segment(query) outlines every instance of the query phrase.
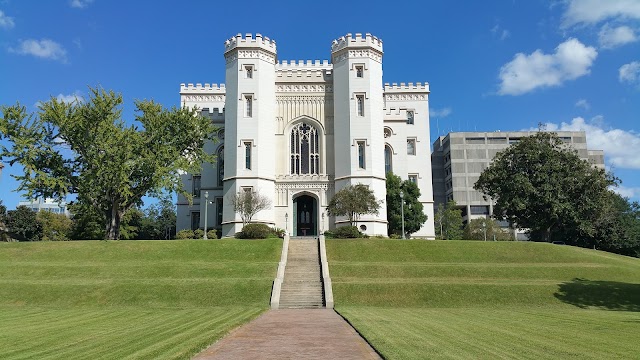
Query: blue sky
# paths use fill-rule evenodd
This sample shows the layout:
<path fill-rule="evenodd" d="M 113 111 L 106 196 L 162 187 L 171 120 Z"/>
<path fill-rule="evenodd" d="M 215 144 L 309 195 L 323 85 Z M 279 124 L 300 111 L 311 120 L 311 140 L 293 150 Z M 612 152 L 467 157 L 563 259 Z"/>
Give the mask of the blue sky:
<path fill-rule="evenodd" d="M 153 99 L 167 106 L 179 105 L 179 83 L 224 83 L 223 42 L 238 33 L 259 33 L 277 40 L 279 60 L 329 59 L 331 41 L 348 33 L 372 33 L 384 41 L 384 82 L 430 82 L 431 130 L 432 140 L 451 131 L 503 131 L 536 128 L 538 123 L 547 123 L 549 129 L 585 129 L 590 149 L 604 149 L 607 166 L 624 182 L 618 192 L 640 201 L 640 0 L 578 0 L 556 1 L 528 0 L 458 1 L 324 1 L 320 2 L 260 1 L 224 2 L 220 1 L 2 0 L 0 4 L 0 104 L 13 104 L 18 101 L 35 111 L 35 104 L 52 96 L 67 99 L 87 95 L 87 86 L 99 85 L 123 93 L 126 103 L 123 114 L 127 120 L 133 118 L 132 99 Z M 9 175 L 22 169 L 6 166 L 0 179 L 0 197 L 9 208 L 15 207 L 21 196 L 14 191 L 18 184 Z"/>

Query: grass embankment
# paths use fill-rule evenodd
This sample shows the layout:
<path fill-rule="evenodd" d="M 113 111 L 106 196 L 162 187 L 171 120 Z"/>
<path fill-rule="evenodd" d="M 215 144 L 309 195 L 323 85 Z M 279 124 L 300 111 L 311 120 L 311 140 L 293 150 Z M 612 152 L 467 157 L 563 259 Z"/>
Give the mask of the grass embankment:
<path fill-rule="evenodd" d="M 252 319 L 268 308 L 271 288 L 281 249 L 281 240 L 248 241 L 232 240 L 130 241 L 111 242 L 97 241 L 54 243 L 14 243 L 0 244 L 0 333 L 0 359 L 48 358 L 69 359 L 188 358 L 238 325 Z"/>
<path fill-rule="evenodd" d="M 336 307 L 385 357 L 393 359 L 428 358 L 550 358 L 576 357 L 581 358 L 635 358 L 640 351 L 640 260 L 592 250 L 538 243 L 449 241 L 349 240 L 327 240 L 327 248 Z"/>

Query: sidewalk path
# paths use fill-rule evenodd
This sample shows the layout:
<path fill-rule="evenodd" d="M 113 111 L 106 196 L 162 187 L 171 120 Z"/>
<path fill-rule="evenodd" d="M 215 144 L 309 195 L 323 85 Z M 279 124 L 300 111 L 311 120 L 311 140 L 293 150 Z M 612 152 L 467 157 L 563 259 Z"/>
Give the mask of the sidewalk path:
<path fill-rule="evenodd" d="M 344 319 L 331 309 L 283 309 L 279 310 L 270 310 L 253 321 L 235 330 L 196 356 L 194 360 L 227 359 L 380 359 L 379 355 L 374 351 Z"/>

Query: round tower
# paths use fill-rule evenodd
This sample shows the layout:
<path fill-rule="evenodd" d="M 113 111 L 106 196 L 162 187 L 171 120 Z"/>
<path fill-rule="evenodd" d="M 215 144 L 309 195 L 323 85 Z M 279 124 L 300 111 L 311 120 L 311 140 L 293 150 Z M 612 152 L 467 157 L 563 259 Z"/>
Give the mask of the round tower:
<path fill-rule="evenodd" d="M 235 212 L 229 200 L 231 196 L 241 191 L 256 191 L 272 199 L 275 192 L 275 145 L 274 141 L 275 125 L 275 79 L 276 45 L 275 41 L 261 35 L 239 34 L 225 41 L 226 77 L 225 133 L 225 143 L 224 158 L 225 164 L 224 185 L 223 236 L 232 236 L 242 228 L 242 220 Z M 261 211 L 253 217 L 252 222 L 274 225 L 274 209 Z"/>
<path fill-rule="evenodd" d="M 371 235 L 387 235 L 386 206 L 386 187 L 384 155 L 384 146 L 382 60 L 383 53 L 382 40 L 368 33 L 364 35 L 358 33 L 353 36 L 349 34 L 332 42 L 332 50 L 334 99 L 335 167 L 335 192 L 348 185 L 363 184 L 368 186 L 382 203 L 378 215 L 365 215 L 357 222 L 362 231 Z M 337 223 L 347 220 L 338 219 Z"/>

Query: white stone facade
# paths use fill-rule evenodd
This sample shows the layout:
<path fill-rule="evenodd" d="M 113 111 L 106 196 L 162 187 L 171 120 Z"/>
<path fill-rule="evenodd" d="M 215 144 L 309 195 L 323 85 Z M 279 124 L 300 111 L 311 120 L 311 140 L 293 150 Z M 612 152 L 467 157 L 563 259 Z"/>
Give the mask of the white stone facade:
<path fill-rule="evenodd" d="M 369 186 L 383 203 L 378 216 L 364 215 L 357 224 L 368 235 L 387 235 L 385 173 L 390 170 L 404 179 L 416 181 L 422 193 L 421 198 L 428 221 L 413 237 L 434 238 L 432 182 L 430 152 L 428 84 L 382 84 L 382 41 L 373 35 L 349 34 L 334 41 L 331 48 L 331 61 L 278 61 L 275 41 L 261 35 L 239 34 L 225 42 L 226 85 L 180 84 L 181 105 L 201 108 L 221 130 L 218 134 L 219 142 L 206 144 L 207 151 L 221 155 L 217 164 L 206 164 L 199 175 L 188 174 L 183 176 L 184 185 L 194 194 L 193 206 L 179 195 L 177 229 L 203 228 L 205 209 L 204 193 L 208 193 L 207 227 L 221 229 L 222 236 L 229 237 L 241 230 L 242 222 L 227 200 L 237 192 L 252 189 L 272 198 L 272 207 L 257 214 L 252 221 L 284 229 L 292 235 L 314 235 L 348 222 L 343 218 L 335 218 L 327 215 L 326 208 L 334 193 L 349 184 L 363 183 Z"/>

